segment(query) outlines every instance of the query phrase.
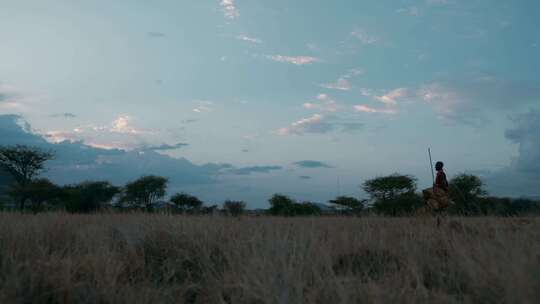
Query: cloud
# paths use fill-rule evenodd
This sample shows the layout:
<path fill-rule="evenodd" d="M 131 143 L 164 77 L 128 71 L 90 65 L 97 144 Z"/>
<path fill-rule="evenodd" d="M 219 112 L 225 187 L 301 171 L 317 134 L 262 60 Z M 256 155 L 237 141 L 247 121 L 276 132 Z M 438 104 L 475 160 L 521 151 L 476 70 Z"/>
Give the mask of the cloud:
<path fill-rule="evenodd" d="M 280 166 L 257 166 L 237 168 L 229 164 L 208 163 L 201 165 L 195 164 L 184 158 L 175 158 L 149 150 L 133 150 L 129 151 L 118 149 L 105 149 L 89 146 L 80 141 L 64 141 L 57 143 L 50 143 L 41 136 L 30 132 L 31 128 L 19 115 L 0 115 L 0 145 L 8 145 L 23 144 L 55 152 L 55 159 L 46 163 L 48 169 L 45 176 L 60 184 L 70 184 L 90 180 L 108 180 L 115 184 L 120 185 L 144 175 L 153 174 L 168 177 L 170 181 L 170 189 L 184 189 L 197 186 L 214 187 L 222 181 L 221 176 L 233 174 L 238 175 L 248 175 L 254 173 L 268 173 L 275 170 L 282 170 Z"/>
<path fill-rule="evenodd" d="M 339 78 L 335 83 L 331 83 L 321 84 L 320 86 L 324 88 L 331 89 L 339 90 L 348 91 L 351 89 L 351 86 L 349 82 L 346 78 Z"/>
<path fill-rule="evenodd" d="M 367 30 L 363 29 L 359 28 L 361 29 L 356 29 L 351 32 L 351 35 L 356 38 L 363 44 L 369 45 L 374 44 L 380 41 L 380 39 L 379 38 L 368 33 Z"/>
<path fill-rule="evenodd" d="M 313 116 L 301 119 L 291 124 L 290 126 L 278 129 L 276 133 L 283 136 L 292 135 L 319 134 L 323 134 L 336 131 L 348 133 L 355 132 L 361 129 L 365 124 L 355 121 L 351 122 L 345 121 L 341 118 L 334 116 L 326 116 L 319 114 L 314 114 Z"/>
<path fill-rule="evenodd" d="M 305 109 L 322 111 L 325 112 L 336 112 L 339 108 L 339 106 L 336 101 L 332 99 L 326 94 L 320 94 L 315 98 L 319 101 L 314 103 L 313 102 L 309 102 L 302 104 Z"/>
<path fill-rule="evenodd" d="M 164 33 L 160 32 L 156 32 L 152 31 L 154 32 L 148 32 L 147 35 L 152 38 L 165 38 L 168 36 Z"/>
<path fill-rule="evenodd" d="M 373 108 L 366 105 L 354 105 L 353 107 L 355 111 L 369 113 L 373 113 L 392 114 L 397 114 L 398 112 L 396 109 L 392 108 Z"/>
<path fill-rule="evenodd" d="M 197 107 L 192 109 L 193 112 L 199 113 L 208 112 L 212 110 L 213 109 L 207 106 L 201 105 L 202 106 L 197 106 Z"/>
<path fill-rule="evenodd" d="M 179 143 L 172 145 L 168 144 L 164 144 L 157 146 L 144 147 L 141 149 L 139 150 L 148 151 L 166 151 L 175 150 L 188 146 L 188 144 L 184 143 Z"/>
<path fill-rule="evenodd" d="M 232 169 L 225 172 L 237 175 L 249 175 L 255 173 L 269 173 L 273 171 L 284 169 L 280 166 L 254 166 L 250 167 L 247 167 Z"/>
<path fill-rule="evenodd" d="M 288 63 L 296 65 L 308 65 L 316 62 L 320 62 L 320 59 L 316 58 L 317 57 L 305 56 L 299 56 L 295 57 L 279 55 L 272 55 L 274 56 L 269 56 L 270 59 L 274 61 L 279 62 Z"/>
<path fill-rule="evenodd" d="M 4 85 L 0 82 L 0 111 L 4 111 L 10 113 L 16 112 L 20 112 L 26 109 L 23 98 L 18 94 L 14 88 L 10 86 Z"/>
<path fill-rule="evenodd" d="M 324 120 L 324 116 L 320 114 L 314 114 L 312 117 L 304 118 L 292 123 L 289 127 L 285 127 L 278 130 L 278 134 L 283 135 L 292 135 L 290 134 L 298 135 L 302 135 L 306 133 L 326 133 L 331 131 L 335 128 L 332 125 Z"/>
<path fill-rule="evenodd" d="M 414 7 L 401 8 L 396 11 L 397 13 L 410 15 L 413 16 L 418 16 L 420 15 L 420 11 L 418 7 L 412 6 Z"/>
<path fill-rule="evenodd" d="M 64 141 L 75 142 L 82 142 L 89 146 L 106 149 L 122 149 L 126 150 L 137 149 L 141 144 L 141 136 L 153 135 L 154 131 L 140 129 L 132 125 L 133 118 L 128 115 L 120 115 L 107 125 L 97 125 L 93 124 L 83 125 L 77 127 L 69 130 L 50 130 L 43 132 L 42 136 L 52 143 L 59 143 Z"/>
<path fill-rule="evenodd" d="M 540 196 L 540 165 L 540 112 L 537 110 L 530 110 L 529 112 L 515 116 L 512 120 L 515 126 L 505 132 L 505 137 L 512 142 L 518 145 L 518 155 L 509 166 L 501 170 L 485 174 L 484 178 L 489 189 L 492 194 L 514 196 Z"/>
<path fill-rule="evenodd" d="M 132 117 L 131 117 L 127 115 L 120 115 L 112 122 L 112 126 L 109 129 L 110 132 L 113 132 L 125 134 L 133 134 L 133 135 L 145 133 L 150 133 L 147 131 L 140 130 L 135 128 L 131 125 Z"/>
<path fill-rule="evenodd" d="M 51 117 L 56 118 L 76 118 L 77 116 L 75 114 L 66 112 L 66 113 L 55 114 L 51 115 Z"/>
<path fill-rule="evenodd" d="M 236 8 L 235 4 L 235 0 L 222 0 L 220 3 L 221 6 L 225 17 L 229 19 L 234 19 L 240 16 L 239 10 Z"/>
<path fill-rule="evenodd" d="M 262 42 L 263 41 L 257 38 L 251 37 L 250 37 L 246 35 L 238 35 L 236 38 L 239 40 L 255 44 L 261 44 Z"/>
<path fill-rule="evenodd" d="M 452 121 L 473 125 L 479 125 L 483 120 L 483 113 L 486 110 L 496 110 L 506 112 L 513 109 L 519 109 L 524 106 L 531 106 L 540 102 L 540 85 L 528 83 L 507 81 L 498 79 L 493 76 L 480 75 L 467 81 L 457 81 L 435 82 L 420 86 L 416 93 L 419 98 L 433 107 L 439 118 Z"/>
<path fill-rule="evenodd" d="M 298 161 L 294 163 L 293 164 L 299 167 L 304 168 L 333 168 L 333 167 L 329 165 L 319 161 L 309 160 L 301 160 L 303 161 Z"/>
<path fill-rule="evenodd" d="M 192 109 L 193 112 L 198 113 L 209 112 L 213 110 L 211 106 L 213 105 L 213 102 L 209 101 L 200 101 L 196 107 Z"/>
<path fill-rule="evenodd" d="M 384 95 L 380 96 L 374 96 L 375 99 L 387 105 L 395 105 L 397 104 L 397 100 L 401 98 L 406 97 L 409 91 L 405 88 L 398 88 L 391 91 Z"/>

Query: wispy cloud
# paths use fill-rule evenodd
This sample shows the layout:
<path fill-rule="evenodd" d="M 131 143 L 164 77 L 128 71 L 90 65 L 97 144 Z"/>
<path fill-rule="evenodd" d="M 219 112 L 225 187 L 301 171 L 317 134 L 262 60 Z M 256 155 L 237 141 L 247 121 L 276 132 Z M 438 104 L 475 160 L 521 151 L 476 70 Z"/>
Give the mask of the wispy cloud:
<path fill-rule="evenodd" d="M 57 118 L 74 118 L 78 117 L 76 115 L 72 113 L 66 112 L 67 113 L 62 113 L 50 115 L 50 117 Z"/>
<path fill-rule="evenodd" d="M 351 86 L 349 82 L 346 78 L 339 78 L 336 82 L 332 83 L 327 83 L 319 85 L 324 88 L 331 89 L 339 90 L 348 91 L 351 89 Z"/>
<path fill-rule="evenodd" d="M 278 129 L 276 133 L 283 136 L 292 135 L 319 134 L 323 134 L 337 131 L 335 132 L 353 133 L 363 128 L 364 124 L 357 121 L 348 121 L 345 119 L 335 116 L 326 116 L 319 114 L 315 114 L 309 117 L 304 118 L 292 123 L 290 126 Z"/>
<path fill-rule="evenodd" d="M 241 34 L 243 35 L 238 35 L 236 38 L 239 40 L 244 41 L 250 43 L 257 44 L 261 44 L 262 42 L 262 40 L 257 38 L 246 36 L 248 35 Z"/>
<path fill-rule="evenodd" d="M 333 168 L 333 167 L 325 163 L 320 161 L 310 160 L 301 160 L 303 161 L 299 161 L 292 163 L 295 165 L 302 168 Z"/>
<path fill-rule="evenodd" d="M 336 112 L 339 108 L 339 106 L 336 101 L 332 99 L 326 94 L 320 94 L 315 98 L 319 101 L 314 103 L 313 102 L 309 102 L 302 104 L 305 109 L 322 111 L 325 112 Z"/>
<path fill-rule="evenodd" d="M 414 16 L 419 16 L 420 14 L 420 9 L 417 7 L 413 6 L 411 7 L 401 8 L 396 11 L 397 13 L 409 15 Z"/>
<path fill-rule="evenodd" d="M 312 116 L 307 118 L 303 118 L 293 123 L 288 127 L 281 128 L 276 132 L 280 135 L 292 135 L 290 134 L 298 135 L 302 135 L 306 133 L 327 133 L 333 129 L 332 125 L 328 123 L 324 120 L 324 116 L 320 114 L 315 114 Z"/>
<path fill-rule="evenodd" d="M 380 38 L 377 37 L 368 33 L 369 32 L 365 29 L 359 28 L 360 29 L 356 29 L 351 32 L 351 35 L 356 38 L 363 44 L 369 45 L 374 44 L 380 41 Z"/>
<path fill-rule="evenodd" d="M 295 56 L 297 57 L 278 55 L 273 55 L 268 57 L 274 61 L 279 62 L 288 63 L 296 65 L 308 65 L 316 62 L 320 62 L 320 59 L 316 58 L 317 57 L 305 56 Z"/>
<path fill-rule="evenodd" d="M 364 70 L 357 68 L 355 68 L 348 71 L 348 72 L 343 75 L 339 77 L 337 81 L 333 83 L 329 83 L 321 84 L 320 86 L 324 88 L 331 89 L 346 91 L 352 90 L 351 89 L 351 85 L 349 81 L 349 79 L 353 78 L 360 75 L 364 74 Z"/>
<path fill-rule="evenodd" d="M 193 112 L 198 113 L 208 112 L 212 111 L 212 108 L 213 102 L 209 101 L 200 101 L 196 107 L 192 109 Z"/>
<path fill-rule="evenodd" d="M 220 3 L 221 6 L 225 17 L 229 19 L 234 19 L 240 16 L 240 15 L 239 11 L 235 5 L 235 0 L 222 0 Z"/>
<path fill-rule="evenodd" d="M 398 88 L 391 91 L 384 95 L 380 96 L 375 96 L 374 98 L 379 101 L 387 105 L 396 105 L 399 98 L 402 98 L 407 96 L 408 92 L 407 88 Z"/>
<path fill-rule="evenodd" d="M 164 144 L 156 146 L 145 147 L 141 148 L 141 150 L 150 151 L 167 151 L 176 150 L 188 146 L 188 144 L 184 143 L 179 143 L 172 145 L 168 144 Z"/>
<path fill-rule="evenodd" d="M 361 105 L 355 105 L 353 106 L 354 110 L 358 112 L 373 113 L 392 114 L 397 114 L 398 112 L 396 109 L 392 108 L 373 108 L 366 105 L 365 105 L 359 104 Z"/>
<path fill-rule="evenodd" d="M 237 175 L 249 175 L 255 173 L 270 173 L 270 172 L 279 170 L 284 169 L 280 166 L 253 166 L 249 167 L 236 168 L 229 170 L 225 171 L 225 173 L 229 173 Z"/>
<path fill-rule="evenodd" d="M 147 35 L 152 38 L 165 38 L 168 36 L 165 33 L 153 31 L 152 32 L 148 32 Z"/>

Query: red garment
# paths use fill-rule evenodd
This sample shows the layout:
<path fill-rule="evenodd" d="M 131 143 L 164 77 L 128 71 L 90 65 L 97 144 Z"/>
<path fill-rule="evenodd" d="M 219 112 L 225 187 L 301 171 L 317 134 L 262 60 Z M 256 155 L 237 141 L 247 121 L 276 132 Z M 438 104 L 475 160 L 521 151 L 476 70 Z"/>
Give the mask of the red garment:
<path fill-rule="evenodd" d="M 439 170 L 441 171 L 437 171 L 437 174 L 435 182 L 435 186 L 440 188 L 444 190 L 446 192 L 448 192 L 448 182 L 445 174 L 443 170 Z"/>

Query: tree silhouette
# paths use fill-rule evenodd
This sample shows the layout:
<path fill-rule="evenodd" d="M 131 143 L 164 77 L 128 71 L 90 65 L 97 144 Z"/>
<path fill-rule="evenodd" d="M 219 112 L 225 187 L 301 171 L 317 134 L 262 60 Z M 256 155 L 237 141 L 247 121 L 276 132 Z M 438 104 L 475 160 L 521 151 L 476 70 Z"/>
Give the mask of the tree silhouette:
<path fill-rule="evenodd" d="M 50 180 L 44 178 L 42 179 L 37 179 L 32 181 L 23 187 L 16 185 L 10 190 L 10 195 L 14 197 L 23 197 L 31 203 L 31 209 L 35 212 L 42 211 L 44 202 L 49 202 L 49 203 L 62 197 L 62 192 L 61 188 L 50 181 Z"/>
<path fill-rule="evenodd" d="M 122 202 L 145 207 L 148 211 L 152 211 L 152 204 L 165 196 L 168 179 L 163 177 L 153 175 L 143 176 L 136 180 L 125 185 L 124 194 L 121 200 Z"/>
<path fill-rule="evenodd" d="M 15 197 L 19 202 L 20 209 L 23 210 L 27 199 L 26 194 L 26 188 L 36 176 L 44 170 L 44 163 L 53 158 L 53 154 L 50 152 L 44 151 L 38 148 L 21 145 L 14 146 L 4 146 L 0 147 L 0 165 L 12 175 L 16 182 L 18 190 L 13 193 L 18 193 L 17 197 Z"/>
<path fill-rule="evenodd" d="M 108 203 L 120 192 L 120 188 L 113 185 L 106 181 L 96 181 L 94 182 L 89 181 L 79 184 L 65 186 L 63 190 L 64 193 L 65 207 L 68 212 L 79 212 L 83 213 L 96 211 L 100 209 L 104 203 Z"/>
<path fill-rule="evenodd" d="M 473 213 L 478 213 L 480 208 L 479 203 L 479 198 L 487 194 L 483 187 L 484 185 L 481 179 L 475 175 L 465 174 L 461 174 L 452 178 L 449 183 L 449 197 L 456 205 L 452 207 L 456 213 L 464 214 Z"/>
<path fill-rule="evenodd" d="M 192 213 L 197 211 L 202 207 L 203 203 L 201 200 L 194 196 L 189 194 L 183 193 L 178 193 L 174 195 L 173 195 L 170 200 L 177 206 L 179 210 L 183 213 L 187 212 Z"/>
<path fill-rule="evenodd" d="M 422 198 L 415 194 L 416 186 L 416 180 L 414 177 L 407 175 L 401 175 L 396 173 L 388 176 L 380 177 L 368 180 L 363 184 L 363 188 L 371 197 L 374 202 L 373 207 L 377 212 L 386 215 L 395 216 L 409 213 L 423 205 Z"/>
<path fill-rule="evenodd" d="M 241 215 L 244 211 L 246 206 L 246 203 L 242 201 L 234 201 L 228 200 L 224 202 L 223 207 L 224 211 L 233 216 L 237 216 Z"/>
<path fill-rule="evenodd" d="M 349 214 L 357 214 L 361 212 L 364 208 L 365 206 L 366 200 L 359 200 L 353 197 L 341 196 L 339 196 L 333 200 L 330 200 L 329 203 L 334 205 L 334 208 L 342 213 Z"/>

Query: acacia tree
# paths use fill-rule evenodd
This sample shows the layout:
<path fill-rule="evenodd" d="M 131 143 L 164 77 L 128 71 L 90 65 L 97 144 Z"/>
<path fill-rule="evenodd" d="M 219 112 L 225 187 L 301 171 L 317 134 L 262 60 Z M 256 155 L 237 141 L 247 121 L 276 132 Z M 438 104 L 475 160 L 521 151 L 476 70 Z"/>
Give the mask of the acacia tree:
<path fill-rule="evenodd" d="M 480 197 L 488 194 L 483 187 L 484 185 L 481 179 L 475 175 L 461 174 L 452 178 L 449 183 L 449 198 L 456 204 L 455 207 L 457 213 L 465 213 L 478 212 L 479 207 L 478 205 Z"/>
<path fill-rule="evenodd" d="M 388 176 L 379 177 L 365 181 L 363 185 L 363 188 L 373 199 L 385 201 L 386 200 L 391 200 L 400 195 L 407 193 L 413 193 L 416 189 L 416 180 L 414 177 L 407 175 L 401 175 L 396 173 Z"/>
<path fill-rule="evenodd" d="M 165 196 L 168 180 L 167 178 L 153 175 L 146 175 L 148 176 L 143 176 L 136 180 L 127 184 L 124 189 L 125 193 L 121 201 L 140 206 L 144 206 L 149 212 L 152 208 L 152 204 Z"/>
<path fill-rule="evenodd" d="M 178 193 L 174 195 L 173 195 L 170 200 L 175 204 L 182 213 L 189 212 L 193 213 L 194 212 L 198 210 L 202 207 L 203 203 L 200 199 L 195 196 L 185 193 Z"/>
<path fill-rule="evenodd" d="M 368 180 L 363 184 L 363 188 L 371 197 L 374 202 L 373 206 L 376 211 L 384 214 L 393 216 L 411 212 L 422 205 L 422 199 L 415 194 L 416 186 L 416 180 L 414 177 L 407 175 L 401 175 L 396 173 L 388 176 L 380 177 Z"/>
<path fill-rule="evenodd" d="M 0 146 L 0 165 L 12 175 L 16 182 L 19 191 L 16 191 L 19 202 L 20 209 L 23 210 L 26 200 L 28 199 L 25 194 L 27 186 L 31 183 L 33 179 L 41 173 L 44 169 L 44 163 L 53 158 L 54 155 L 50 152 L 44 151 L 38 148 L 21 145 L 17 145 L 15 146 Z"/>
<path fill-rule="evenodd" d="M 348 214 L 357 214 L 361 212 L 364 208 L 364 206 L 366 202 L 366 200 L 360 200 L 353 197 L 341 196 L 339 196 L 333 200 L 330 200 L 329 203 L 334 205 L 334 208 L 340 211 L 341 212 Z"/>
<path fill-rule="evenodd" d="M 241 215 L 244 211 L 246 206 L 246 203 L 242 201 L 234 201 L 228 200 L 224 202 L 223 207 L 224 211 L 233 216 L 237 216 Z"/>

